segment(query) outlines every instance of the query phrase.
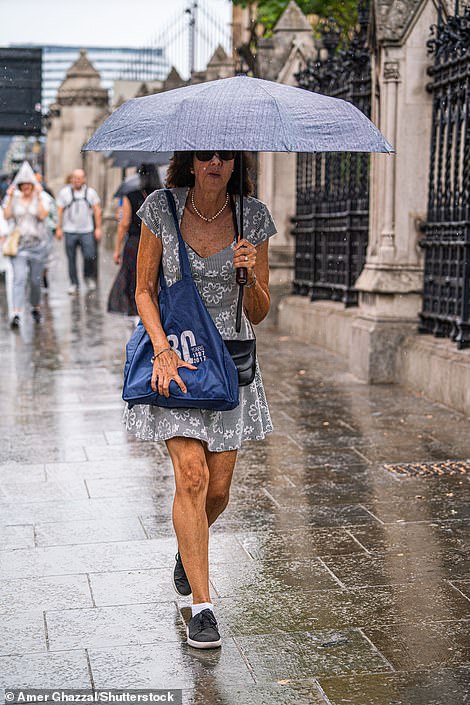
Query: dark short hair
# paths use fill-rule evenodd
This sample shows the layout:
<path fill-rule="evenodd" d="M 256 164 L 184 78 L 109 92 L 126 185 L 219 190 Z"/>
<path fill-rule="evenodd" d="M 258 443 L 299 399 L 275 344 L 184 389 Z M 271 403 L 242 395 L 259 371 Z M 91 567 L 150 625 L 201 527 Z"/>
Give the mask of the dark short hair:
<path fill-rule="evenodd" d="M 166 187 L 170 188 L 194 186 L 195 180 L 194 174 L 190 172 L 193 165 L 194 151 L 175 151 L 168 168 L 166 179 Z M 253 183 L 251 176 L 253 161 L 249 152 L 242 152 L 236 151 L 235 158 L 234 171 L 228 183 L 227 189 L 229 193 L 237 194 L 240 193 L 240 155 L 243 154 L 243 195 L 247 196 L 252 194 L 254 190 Z"/>

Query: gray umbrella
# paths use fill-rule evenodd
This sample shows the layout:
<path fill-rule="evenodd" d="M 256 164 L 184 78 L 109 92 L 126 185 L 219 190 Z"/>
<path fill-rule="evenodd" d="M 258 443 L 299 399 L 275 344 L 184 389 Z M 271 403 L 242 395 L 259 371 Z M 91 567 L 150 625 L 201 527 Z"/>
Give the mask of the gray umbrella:
<path fill-rule="evenodd" d="M 392 152 L 393 148 L 365 115 L 349 102 L 294 87 L 245 76 L 230 78 L 192 85 L 128 101 L 118 108 L 97 130 L 83 150 L 149 151 L 153 152 L 219 149 L 226 150 L 308 152 L 341 151 L 368 152 Z"/>
<path fill-rule="evenodd" d="M 393 152 L 393 148 L 368 118 L 352 104 L 339 99 L 269 81 L 243 76 L 191 85 L 173 90 L 127 101 L 100 126 L 83 149 L 104 151 L 115 150 L 127 151 L 140 150 L 150 152 L 208 150 L 299 152 L 349 151 L 354 152 Z M 240 295 L 238 300 L 236 330 L 240 330 L 243 290 L 247 280 L 247 271 L 239 268 L 237 272 L 237 281 L 240 285 Z M 243 198 L 240 197 L 240 236 L 243 237 Z"/>

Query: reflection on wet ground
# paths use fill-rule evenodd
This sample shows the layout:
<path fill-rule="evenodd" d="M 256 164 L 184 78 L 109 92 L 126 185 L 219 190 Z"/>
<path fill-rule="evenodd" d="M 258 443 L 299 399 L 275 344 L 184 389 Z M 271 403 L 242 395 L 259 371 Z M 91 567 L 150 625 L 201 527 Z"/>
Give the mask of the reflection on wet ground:
<path fill-rule="evenodd" d="M 329 705 L 459 705 L 469 702 L 470 662 L 469 477 L 397 478 L 383 468 L 384 463 L 470 458 L 470 420 L 394 386 L 369 387 L 354 380 L 336 357 L 265 328 L 260 333 L 260 357 L 276 430 L 264 443 L 247 444 L 240 454 L 229 507 L 211 535 L 211 583 L 224 642 L 220 652 L 199 653 L 185 646 L 184 627 L 188 603 L 176 600 L 170 582 L 175 546 L 170 518 L 173 480 L 168 457 L 161 447 L 127 438 L 122 428 L 120 392 L 124 345 L 131 331 L 130 321 L 105 313 L 106 296 L 114 272 L 108 253 L 102 254 L 100 290 L 68 298 L 61 254 L 53 270 L 43 324 L 35 330 L 29 320 L 20 334 L 11 333 L 6 322 L 4 288 L 0 285 L 1 412 L 0 417 L 0 686 L 183 688 L 185 703 L 211 705 Z"/>

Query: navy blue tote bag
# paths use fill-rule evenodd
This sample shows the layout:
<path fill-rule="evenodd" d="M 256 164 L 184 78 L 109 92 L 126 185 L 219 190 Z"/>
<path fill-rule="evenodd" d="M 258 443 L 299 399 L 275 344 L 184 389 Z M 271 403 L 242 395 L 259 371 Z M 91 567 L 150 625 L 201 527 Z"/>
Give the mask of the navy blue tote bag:
<path fill-rule="evenodd" d="M 230 354 L 209 314 L 193 281 L 188 257 L 179 226 L 173 194 L 166 188 L 166 195 L 175 222 L 178 238 L 181 279 L 170 286 L 166 285 L 161 266 L 160 273 L 159 309 L 162 325 L 170 345 L 182 359 L 195 365 L 199 369 L 178 368 L 178 372 L 187 387 L 187 394 L 183 393 L 174 380 L 170 382 L 168 398 L 153 391 L 151 387 L 153 345 L 141 321 L 138 325 L 126 347 L 126 361 L 124 371 L 123 399 L 131 406 L 138 404 L 153 405 L 170 408 L 194 408 L 220 411 L 234 409 L 239 403 L 238 372 Z"/>

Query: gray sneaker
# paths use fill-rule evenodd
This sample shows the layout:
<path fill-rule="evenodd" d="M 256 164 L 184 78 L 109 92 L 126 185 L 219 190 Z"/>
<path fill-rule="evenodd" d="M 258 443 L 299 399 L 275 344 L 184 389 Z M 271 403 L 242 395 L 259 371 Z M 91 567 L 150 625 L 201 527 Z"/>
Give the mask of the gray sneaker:
<path fill-rule="evenodd" d="M 192 591 L 189 581 L 186 575 L 185 571 L 179 552 L 175 556 L 176 563 L 173 574 L 173 582 L 175 590 L 178 595 L 185 597 L 190 595 Z"/>
<path fill-rule="evenodd" d="M 219 634 L 217 621 L 214 614 L 211 609 L 206 608 L 194 616 L 189 622 L 187 626 L 187 642 L 189 646 L 201 649 L 209 649 L 221 647 L 221 639 Z"/>

